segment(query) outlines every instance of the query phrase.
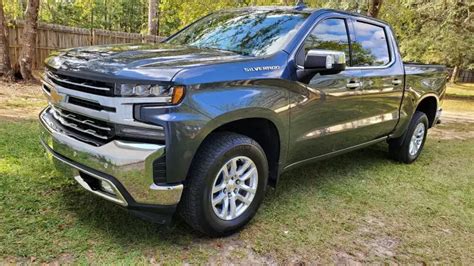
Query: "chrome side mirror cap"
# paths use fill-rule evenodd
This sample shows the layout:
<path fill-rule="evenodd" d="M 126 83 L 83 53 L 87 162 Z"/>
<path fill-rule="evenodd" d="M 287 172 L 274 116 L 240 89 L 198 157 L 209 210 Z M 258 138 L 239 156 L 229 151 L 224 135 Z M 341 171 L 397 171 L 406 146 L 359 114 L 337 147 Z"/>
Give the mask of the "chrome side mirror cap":
<path fill-rule="evenodd" d="M 317 71 L 324 72 L 338 73 L 346 69 L 346 60 L 344 52 L 327 50 L 309 50 L 305 58 L 304 65 L 304 70 L 313 70 Z"/>

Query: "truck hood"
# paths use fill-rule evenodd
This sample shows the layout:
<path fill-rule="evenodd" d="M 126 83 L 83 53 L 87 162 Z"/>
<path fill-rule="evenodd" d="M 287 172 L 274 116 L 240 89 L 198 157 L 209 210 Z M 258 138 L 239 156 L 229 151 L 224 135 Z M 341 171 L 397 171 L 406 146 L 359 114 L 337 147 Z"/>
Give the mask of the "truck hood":
<path fill-rule="evenodd" d="M 179 46 L 161 43 L 159 44 L 112 45 L 102 46 L 95 46 L 65 50 L 59 52 L 49 57 L 46 61 L 47 66 L 54 69 L 59 72 L 73 72 L 77 75 L 82 76 L 105 76 L 108 78 L 139 79 L 170 81 L 181 69 L 220 63 L 226 63 L 248 59 L 253 57 L 244 56 L 231 52 L 213 49 L 203 49 L 186 46 Z"/>

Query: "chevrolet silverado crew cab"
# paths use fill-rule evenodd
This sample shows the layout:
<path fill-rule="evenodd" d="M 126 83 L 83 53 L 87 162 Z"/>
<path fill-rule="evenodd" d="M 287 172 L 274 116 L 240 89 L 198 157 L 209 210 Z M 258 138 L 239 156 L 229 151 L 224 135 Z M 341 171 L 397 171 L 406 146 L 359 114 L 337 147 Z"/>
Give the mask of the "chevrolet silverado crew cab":
<path fill-rule="evenodd" d="M 312 9 L 301 7 L 257 7 L 220 11 L 204 17 L 158 44 L 114 45 L 69 49 L 58 52 L 47 59 L 42 88 L 50 104 L 40 115 L 42 144 L 60 168 L 89 192 L 125 208 L 142 218 L 161 223 L 169 222 L 175 211 L 195 229 L 211 236 L 227 235 L 240 229 L 254 216 L 264 197 L 267 186 L 276 186 L 281 173 L 299 166 L 384 141 L 388 142 L 389 152 L 394 159 L 404 163 L 411 163 L 419 157 L 424 145 L 428 129 L 437 123 L 446 83 L 445 66 L 403 64 L 391 27 L 382 21 L 355 14 L 325 9 Z"/>

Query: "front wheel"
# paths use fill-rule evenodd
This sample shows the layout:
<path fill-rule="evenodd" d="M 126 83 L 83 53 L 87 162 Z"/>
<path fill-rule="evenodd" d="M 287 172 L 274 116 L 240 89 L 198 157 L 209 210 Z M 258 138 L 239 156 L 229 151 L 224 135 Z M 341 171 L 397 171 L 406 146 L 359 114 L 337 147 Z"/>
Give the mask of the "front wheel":
<path fill-rule="evenodd" d="M 230 234 L 240 229 L 252 219 L 263 200 L 268 180 L 268 163 L 264 152 L 260 145 L 252 139 L 239 134 L 222 132 L 211 135 L 202 145 L 198 152 L 191 168 L 179 208 L 179 213 L 187 223 L 200 232 L 213 236 L 222 236 Z"/>
<path fill-rule="evenodd" d="M 392 158 L 398 161 L 409 164 L 413 162 L 418 158 L 421 153 L 425 143 L 429 124 L 428 118 L 424 112 L 416 111 L 404 136 L 398 139 L 394 139 L 389 141 L 389 152 Z"/>

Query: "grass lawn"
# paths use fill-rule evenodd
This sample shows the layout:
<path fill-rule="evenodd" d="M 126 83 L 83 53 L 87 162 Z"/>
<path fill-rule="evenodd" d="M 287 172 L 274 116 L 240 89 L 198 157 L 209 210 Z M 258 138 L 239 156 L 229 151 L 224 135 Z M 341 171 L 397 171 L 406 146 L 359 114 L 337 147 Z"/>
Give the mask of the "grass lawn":
<path fill-rule="evenodd" d="M 467 98 L 474 99 L 474 83 L 458 83 L 454 84 L 450 83 L 447 88 L 447 96 L 453 98 Z"/>
<path fill-rule="evenodd" d="M 414 165 L 404 165 L 388 160 L 384 144 L 311 165 L 285 174 L 277 190 L 270 190 L 262 207 L 254 220 L 240 233 L 224 239 L 211 239 L 195 234 L 179 219 L 167 227 L 162 227 L 139 220 L 112 204 L 88 194 L 69 178 L 58 175 L 49 163 L 39 144 L 37 123 L 31 120 L 13 121 L 0 120 L 0 257 L 0 263 L 32 262 L 85 263 L 177 263 L 181 262 L 198 263 L 206 262 L 221 263 L 236 262 L 237 258 L 248 263 L 292 263 L 317 261 L 322 263 L 379 262 L 435 262 L 474 264 L 474 139 L 460 140 L 429 140 L 422 155 Z"/>
<path fill-rule="evenodd" d="M 464 100 L 461 98 L 457 98 L 453 99 L 445 99 L 443 103 L 443 110 L 453 112 L 474 112 L 474 99 L 472 100 Z"/>

